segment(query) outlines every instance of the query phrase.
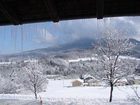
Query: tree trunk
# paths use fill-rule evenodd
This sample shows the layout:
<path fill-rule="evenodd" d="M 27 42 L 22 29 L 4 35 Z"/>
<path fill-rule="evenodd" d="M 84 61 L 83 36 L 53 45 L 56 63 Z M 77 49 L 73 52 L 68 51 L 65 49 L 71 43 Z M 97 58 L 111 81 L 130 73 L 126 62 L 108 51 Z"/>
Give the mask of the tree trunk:
<path fill-rule="evenodd" d="M 113 102 L 112 101 L 113 89 L 113 83 L 110 83 L 110 88 L 111 86 L 110 93 L 110 97 L 109 102 Z"/>
<path fill-rule="evenodd" d="M 34 95 L 35 93 L 35 99 L 37 99 L 37 93 L 35 91 Z"/>
<path fill-rule="evenodd" d="M 37 99 L 37 93 L 36 88 L 36 84 L 34 84 L 34 91 L 35 99 Z"/>

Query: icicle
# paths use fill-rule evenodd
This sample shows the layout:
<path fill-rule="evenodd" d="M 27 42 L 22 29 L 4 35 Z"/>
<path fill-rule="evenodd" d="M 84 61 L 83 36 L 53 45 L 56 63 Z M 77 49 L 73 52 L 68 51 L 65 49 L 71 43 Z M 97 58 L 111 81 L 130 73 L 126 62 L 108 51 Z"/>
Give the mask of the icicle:
<path fill-rule="evenodd" d="M 15 45 L 14 44 L 14 32 L 13 34 L 14 30 L 13 32 L 14 29 L 12 25 L 11 27 L 11 46 Z"/>
<path fill-rule="evenodd" d="M 103 19 L 104 23 L 104 30 L 108 29 L 107 28 L 107 19 L 105 18 Z"/>
<path fill-rule="evenodd" d="M 6 39 L 6 30 L 4 26 L 4 43 Z"/>
<path fill-rule="evenodd" d="M 11 42 L 13 37 L 12 34 L 12 26 L 10 26 L 10 36 Z"/>
<path fill-rule="evenodd" d="M 46 22 L 45 28 L 44 32 L 45 30 L 45 41 L 47 38 L 47 30 L 46 32 L 47 28 L 47 24 Z"/>
<path fill-rule="evenodd" d="M 15 26 L 14 29 L 14 46 L 16 52 L 16 48 L 17 36 L 17 26 Z"/>
<path fill-rule="evenodd" d="M 26 32 L 27 34 L 26 29 L 26 25 L 21 26 L 23 27 L 23 41 L 26 40 Z"/>
<path fill-rule="evenodd" d="M 99 37 L 99 21 L 98 18 L 96 23 L 98 23 L 96 25 L 97 29 L 96 33 L 97 32 L 96 34 L 98 35 L 95 36 Z"/>
<path fill-rule="evenodd" d="M 38 36 L 38 24 L 36 22 L 36 33 Z"/>
<path fill-rule="evenodd" d="M 106 24 L 105 21 L 107 20 L 103 19 L 99 19 L 101 20 L 97 19 L 97 36 L 99 37 L 100 36 L 101 38 L 105 29 Z"/>
<path fill-rule="evenodd" d="M 23 25 L 21 25 L 21 51 L 23 51 L 23 39 L 24 41 L 23 37 L 24 39 L 23 34 Z"/>
<path fill-rule="evenodd" d="M 15 26 L 11 26 L 11 42 L 12 44 L 11 45 L 15 46 L 15 31 Z M 15 48 L 14 46 L 14 51 L 15 49 Z"/>
<path fill-rule="evenodd" d="M 6 37 L 6 27 L 4 27 L 3 30 L 3 36 L 4 34 L 3 41 L 3 45 L 5 49 Z"/>
<path fill-rule="evenodd" d="M 35 27 L 35 31 L 34 31 L 37 38 L 38 32 L 38 24 L 36 22 Z"/>
<path fill-rule="evenodd" d="M 29 25 L 28 30 L 28 40 L 31 40 L 31 35 L 32 27 L 33 26 Z"/>

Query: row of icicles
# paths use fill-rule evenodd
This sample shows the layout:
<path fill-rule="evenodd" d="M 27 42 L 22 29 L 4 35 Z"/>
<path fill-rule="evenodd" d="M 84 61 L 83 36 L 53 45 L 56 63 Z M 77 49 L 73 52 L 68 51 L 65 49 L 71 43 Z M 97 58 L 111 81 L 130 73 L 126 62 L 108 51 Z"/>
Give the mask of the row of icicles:
<path fill-rule="evenodd" d="M 24 44 L 26 44 L 28 42 L 33 41 L 36 36 L 40 35 L 42 34 L 38 31 L 43 28 L 43 29 L 47 29 L 47 23 L 36 23 L 34 24 L 29 24 L 21 25 L 13 26 L 15 25 L 7 26 L 0 26 L 0 38 L 2 41 L 0 45 L 0 46 L 4 46 L 6 48 L 8 46 L 12 46 L 14 50 L 18 52 L 21 52 L 27 49 L 24 49 Z M 97 32 L 97 36 L 99 35 L 102 30 L 101 31 L 101 27 L 106 27 L 106 24 L 109 24 L 111 19 L 108 18 L 108 19 L 97 20 L 96 24 L 97 28 L 96 27 Z M 84 22 L 85 22 L 88 20 L 86 19 L 81 20 Z M 56 25 L 60 24 L 58 23 L 59 24 L 54 24 Z M 0 50 L 2 50 L 1 48 Z"/>

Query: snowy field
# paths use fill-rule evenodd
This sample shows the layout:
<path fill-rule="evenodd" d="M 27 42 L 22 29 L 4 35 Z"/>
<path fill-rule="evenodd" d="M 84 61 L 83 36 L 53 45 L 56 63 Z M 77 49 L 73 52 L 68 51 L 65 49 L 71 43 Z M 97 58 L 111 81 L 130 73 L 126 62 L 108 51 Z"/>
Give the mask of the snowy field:
<path fill-rule="evenodd" d="M 131 99 L 135 97 L 135 96 L 134 92 L 130 86 L 125 86 L 115 87 L 114 90 L 113 97 L 113 101 L 112 103 L 108 103 L 108 100 L 110 89 L 109 87 L 72 87 L 71 84 L 72 80 L 50 80 L 48 86 L 46 90 L 46 92 L 39 93 L 39 98 L 40 96 L 43 101 L 43 105 L 139 105 L 138 103 Z M 34 100 L 34 96 L 29 92 L 25 92 L 24 94 L 13 94 L 9 95 L 1 94 L 0 97 L 0 105 L 41 105 L 39 101 L 40 99 L 37 101 Z M 136 86 L 138 87 L 138 93 L 140 93 L 140 86 Z"/>

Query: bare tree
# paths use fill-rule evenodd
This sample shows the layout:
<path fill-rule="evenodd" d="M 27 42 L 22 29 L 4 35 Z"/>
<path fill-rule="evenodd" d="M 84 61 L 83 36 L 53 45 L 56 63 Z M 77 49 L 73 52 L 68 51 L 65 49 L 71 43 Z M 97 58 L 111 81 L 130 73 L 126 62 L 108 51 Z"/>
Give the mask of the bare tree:
<path fill-rule="evenodd" d="M 107 81 L 108 82 L 111 89 L 110 90 L 110 95 L 109 102 L 112 102 L 112 98 L 113 90 L 114 85 L 116 84 L 118 80 L 122 79 L 122 78 L 127 76 L 133 72 L 135 63 L 134 62 L 130 62 L 128 61 L 130 60 L 121 58 L 121 54 L 125 53 L 130 49 L 134 47 L 135 46 L 131 43 L 130 43 L 129 39 L 122 37 L 123 35 L 124 34 L 114 29 L 110 28 L 105 31 L 103 38 L 98 44 L 98 46 L 96 46 L 97 55 L 98 60 L 97 61 L 94 65 L 96 68 L 96 73 L 99 74 L 98 76 L 103 79 Z"/>
<path fill-rule="evenodd" d="M 35 96 L 35 99 L 37 99 L 37 93 L 42 91 L 44 86 L 46 86 L 46 85 L 48 82 L 46 78 L 47 77 L 43 75 L 43 69 L 41 65 L 42 64 L 34 63 L 28 63 L 30 64 L 26 64 L 28 65 L 22 68 L 24 71 L 22 72 L 25 72 L 23 78 L 24 76 L 23 83 L 23 84 L 25 87 L 26 88 L 33 92 Z"/>

